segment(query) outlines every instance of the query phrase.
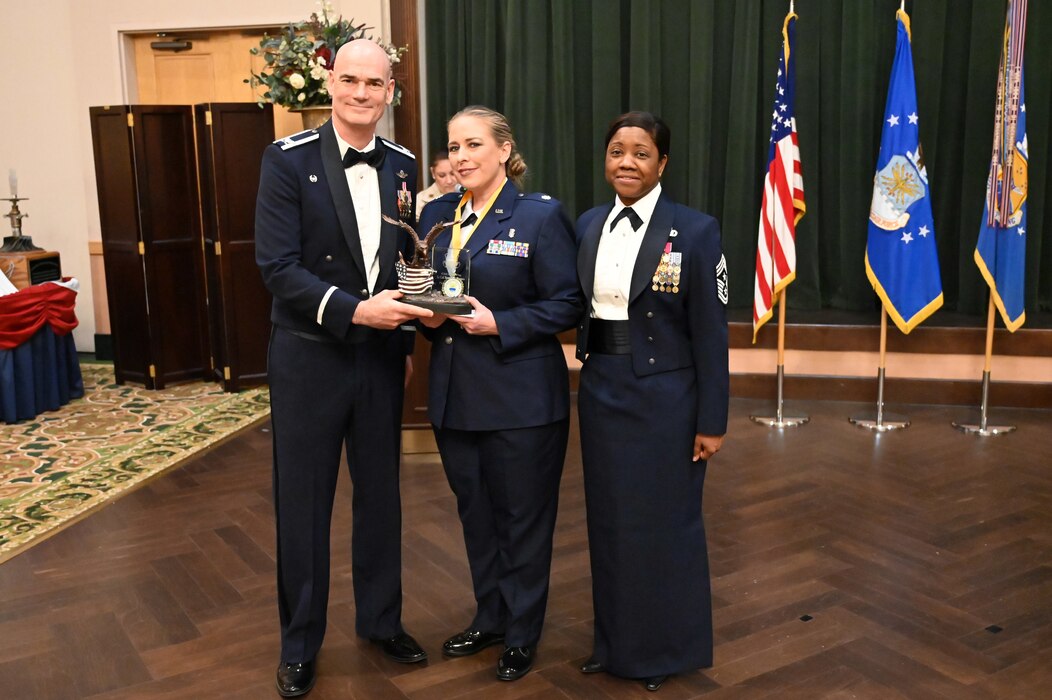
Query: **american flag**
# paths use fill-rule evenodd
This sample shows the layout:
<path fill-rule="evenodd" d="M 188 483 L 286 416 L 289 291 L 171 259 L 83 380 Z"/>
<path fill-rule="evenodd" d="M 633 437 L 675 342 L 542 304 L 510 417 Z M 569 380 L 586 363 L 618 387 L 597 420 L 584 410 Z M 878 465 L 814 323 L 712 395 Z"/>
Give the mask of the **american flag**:
<path fill-rule="evenodd" d="M 794 74 L 791 47 L 797 15 L 791 11 L 785 18 L 782 31 L 783 41 L 780 57 L 770 136 L 770 145 L 759 224 L 754 295 L 753 343 L 760 328 L 772 315 L 775 296 L 796 277 L 795 227 L 805 211 L 802 173 L 794 113 Z"/>

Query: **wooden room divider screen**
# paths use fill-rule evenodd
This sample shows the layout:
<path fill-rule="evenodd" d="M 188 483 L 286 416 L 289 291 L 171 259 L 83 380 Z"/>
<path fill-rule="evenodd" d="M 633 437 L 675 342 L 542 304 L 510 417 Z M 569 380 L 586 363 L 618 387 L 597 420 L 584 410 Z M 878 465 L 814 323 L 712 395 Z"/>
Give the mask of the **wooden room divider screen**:
<path fill-rule="evenodd" d="M 114 349 L 115 372 L 118 383 L 133 381 L 158 390 L 169 382 L 214 378 L 231 391 L 265 380 L 266 345 L 269 332 L 269 300 L 254 264 L 253 222 L 261 152 L 273 138 L 273 117 L 270 109 L 247 103 L 188 106 L 158 105 L 90 107 L 106 281 Z M 197 113 L 197 145 L 195 158 L 195 108 Z"/>

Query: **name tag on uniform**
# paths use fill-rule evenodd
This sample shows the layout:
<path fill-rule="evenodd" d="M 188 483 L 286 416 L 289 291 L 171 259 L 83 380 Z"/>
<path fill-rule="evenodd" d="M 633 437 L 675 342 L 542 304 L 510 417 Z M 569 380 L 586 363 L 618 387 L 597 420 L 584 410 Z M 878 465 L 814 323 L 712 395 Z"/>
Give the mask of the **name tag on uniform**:
<path fill-rule="evenodd" d="M 492 255 L 499 255 L 524 258 L 529 258 L 529 243 L 509 240 L 501 240 L 496 239 L 488 241 L 487 254 Z"/>

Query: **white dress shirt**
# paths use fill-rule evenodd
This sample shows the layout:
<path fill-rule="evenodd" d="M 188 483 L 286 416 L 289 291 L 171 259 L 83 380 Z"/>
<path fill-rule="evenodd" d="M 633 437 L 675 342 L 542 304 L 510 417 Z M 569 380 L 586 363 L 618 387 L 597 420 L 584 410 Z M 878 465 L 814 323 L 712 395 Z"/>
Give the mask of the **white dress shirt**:
<path fill-rule="evenodd" d="M 377 170 L 364 163 L 359 163 L 345 170 L 345 175 L 352 198 L 364 262 L 367 270 L 367 283 L 370 296 L 376 284 L 379 273 L 378 253 L 381 227 L 381 209 Z M 315 321 L 321 326 L 325 307 L 336 287 L 334 286 L 327 291 L 319 305 Z M 341 160 L 352 146 L 341 137 L 333 124 Z M 376 146 L 375 136 L 361 152 L 371 152 Z"/>
<path fill-rule="evenodd" d="M 378 254 L 381 226 L 381 209 L 377 170 L 364 163 L 359 163 L 344 170 L 352 198 L 362 250 L 363 258 L 366 267 L 370 294 L 375 287 L 379 272 Z M 336 133 L 341 160 L 351 146 Z M 366 153 L 371 152 L 376 146 L 375 136 L 361 152 Z"/>
<path fill-rule="evenodd" d="M 461 224 L 461 241 L 468 239 L 464 244 L 466 246 L 470 241 L 470 237 L 474 229 L 478 222 L 478 214 L 479 210 L 474 209 L 474 202 L 473 198 L 468 200 L 461 213 L 461 221 L 467 220 L 473 213 L 477 218 L 468 225 Z M 483 208 L 486 203 L 482 203 Z"/>
<path fill-rule="evenodd" d="M 460 238 L 461 244 L 465 249 L 472 250 L 467 246 L 470 242 L 469 238 L 478 222 L 477 218 L 478 214 L 473 209 L 473 199 L 469 199 L 461 212 L 460 220 L 463 221 L 474 213 L 477 219 L 466 225 L 461 223 L 460 230 L 461 234 Z M 458 259 L 452 247 L 453 242 L 451 239 L 450 247 L 447 251 L 445 264 L 448 275 L 453 275 L 457 267 Z"/>
<path fill-rule="evenodd" d="M 622 218 L 611 231 L 610 224 L 626 206 L 617 196 L 614 205 L 604 223 L 597 254 L 590 313 L 591 317 L 607 320 L 627 320 L 631 281 L 638 253 L 661 192 L 661 186 L 659 182 L 654 189 L 631 206 L 632 210 L 642 219 L 642 225 L 634 231 L 627 216 Z"/>

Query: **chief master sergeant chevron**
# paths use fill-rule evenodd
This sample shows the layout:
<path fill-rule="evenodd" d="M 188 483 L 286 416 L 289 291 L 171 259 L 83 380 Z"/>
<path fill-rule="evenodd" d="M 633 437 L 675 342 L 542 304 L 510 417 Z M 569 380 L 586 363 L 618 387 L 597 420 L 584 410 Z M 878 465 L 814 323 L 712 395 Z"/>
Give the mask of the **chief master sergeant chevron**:
<path fill-rule="evenodd" d="M 274 493 L 277 528 L 277 584 L 282 650 L 276 678 L 278 693 L 286 698 L 305 694 L 314 686 L 316 657 L 325 633 L 329 583 L 330 522 L 341 452 L 346 447 L 350 476 L 354 485 L 352 558 L 357 634 L 376 643 L 388 658 L 406 664 L 425 660 L 427 655 L 401 625 L 401 594 L 399 463 L 400 418 L 405 377 L 411 367 L 401 323 L 432 313 L 400 302 L 395 270 L 397 252 L 411 250 L 406 232 L 381 220 L 381 214 L 414 222 L 417 166 L 409 150 L 375 136 L 375 127 L 394 95 L 394 82 L 387 54 L 374 42 L 362 38 L 340 47 L 327 83 L 333 99 L 333 118 L 321 127 L 274 142 L 264 152 L 256 214 L 256 260 L 273 301 L 268 367 L 274 444 Z"/>

